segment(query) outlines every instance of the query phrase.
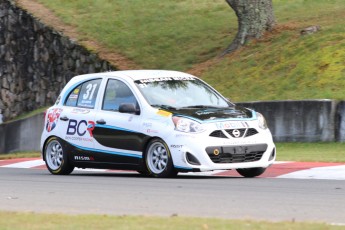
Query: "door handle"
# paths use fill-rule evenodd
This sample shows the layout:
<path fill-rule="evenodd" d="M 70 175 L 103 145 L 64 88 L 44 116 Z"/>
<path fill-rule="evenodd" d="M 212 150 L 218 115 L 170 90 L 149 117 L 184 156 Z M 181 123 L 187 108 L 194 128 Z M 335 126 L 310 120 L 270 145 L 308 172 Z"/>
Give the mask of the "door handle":
<path fill-rule="evenodd" d="M 106 124 L 106 123 L 107 122 L 102 119 L 98 120 L 97 119 L 96 123 L 99 124 L 103 125 Z"/>
<path fill-rule="evenodd" d="M 64 117 L 60 117 L 60 120 L 64 121 L 68 121 L 70 119 L 66 116 L 62 116 Z"/>

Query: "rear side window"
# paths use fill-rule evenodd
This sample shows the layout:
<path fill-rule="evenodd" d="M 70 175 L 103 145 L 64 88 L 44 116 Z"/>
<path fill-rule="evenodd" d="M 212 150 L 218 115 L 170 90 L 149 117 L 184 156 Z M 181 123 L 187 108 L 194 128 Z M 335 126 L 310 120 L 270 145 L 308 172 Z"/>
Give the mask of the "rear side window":
<path fill-rule="evenodd" d="M 85 108 L 89 108 L 93 109 L 95 106 L 95 104 L 100 84 L 101 84 L 101 79 L 95 79 L 97 80 L 93 80 L 85 82 L 81 84 L 74 88 L 68 96 L 66 101 L 65 104 L 67 106 L 80 107 Z"/>

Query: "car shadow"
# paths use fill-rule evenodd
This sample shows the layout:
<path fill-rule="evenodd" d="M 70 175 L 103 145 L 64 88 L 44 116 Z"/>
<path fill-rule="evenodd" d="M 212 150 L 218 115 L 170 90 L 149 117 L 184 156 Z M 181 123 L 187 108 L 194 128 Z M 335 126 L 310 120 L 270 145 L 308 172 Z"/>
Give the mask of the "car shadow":
<path fill-rule="evenodd" d="M 155 180 L 164 179 L 172 179 L 170 180 L 178 179 L 189 180 L 196 179 L 200 180 L 205 179 L 239 179 L 244 177 L 234 176 L 226 176 L 208 175 L 204 175 L 190 174 L 192 175 L 184 174 L 179 174 L 175 177 L 165 178 L 156 178 L 151 176 L 143 175 L 139 173 L 133 172 L 113 172 L 109 171 L 105 172 L 89 172 L 75 171 L 77 172 L 73 172 L 70 176 L 83 177 L 106 177 L 127 178 L 141 178 L 146 179 L 144 178 L 151 179 L 157 179 Z"/>

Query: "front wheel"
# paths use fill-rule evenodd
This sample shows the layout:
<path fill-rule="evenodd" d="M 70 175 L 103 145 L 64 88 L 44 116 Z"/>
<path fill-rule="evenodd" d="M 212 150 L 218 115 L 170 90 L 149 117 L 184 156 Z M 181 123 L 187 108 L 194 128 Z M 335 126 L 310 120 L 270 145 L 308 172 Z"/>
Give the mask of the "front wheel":
<path fill-rule="evenodd" d="M 43 154 L 44 154 L 45 162 L 48 169 L 52 174 L 61 175 L 67 175 L 71 173 L 74 169 L 74 166 L 73 166 L 69 163 L 67 154 L 65 149 L 62 143 L 61 139 L 60 139 L 56 137 L 51 137 L 47 142 L 45 146 Z"/>
<path fill-rule="evenodd" d="M 242 169 L 237 169 L 236 171 L 241 175 L 245 177 L 250 178 L 254 177 L 259 176 L 265 172 L 266 168 L 246 168 Z"/>
<path fill-rule="evenodd" d="M 149 172 L 149 174 L 155 177 L 159 177 L 163 178 L 176 176 L 177 172 L 174 168 L 172 160 L 170 151 L 168 147 L 164 141 L 160 139 L 156 138 L 156 139 L 151 140 L 148 145 L 145 154 L 145 160 L 146 166 Z"/>

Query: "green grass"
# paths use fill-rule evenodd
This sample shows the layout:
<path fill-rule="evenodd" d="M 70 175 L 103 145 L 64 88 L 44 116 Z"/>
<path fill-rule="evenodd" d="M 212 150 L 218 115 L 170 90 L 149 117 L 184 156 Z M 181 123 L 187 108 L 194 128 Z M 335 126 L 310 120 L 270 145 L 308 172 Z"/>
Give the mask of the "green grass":
<path fill-rule="evenodd" d="M 46 110 L 47 110 L 48 107 L 44 107 L 40 108 L 36 110 L 30 112 L 24 113 L 18 116 L 11 120 L 9 120 L 3 123 L 8 123 L 18 120 L 28 118 L 38 114 L 42 113 Z"/>
<path fill-rule="evenodd" d="M 252 42 L 240 51 L 222 60 L 216 65 L 211 67 L 201 76 L 227 96 L 236 101 L 243 101 L 301 99 L 317 99 L 321 98 L 338 99 L 345 99 L 345 88 L 345 25 L 339 21 L 345 21 L 345 5 L 343 1 L 295 1 L 274 1 L 278 23 L 285 24 L 291 29 L 279 29 L 281 31 L 258 42 Z M 321 31 L 312 35 L 300 36 L 299 30 L 311 25 L 321 25 Z"/>
<path fill-rule="evenodd" d="M 143 229 L 157 230 L 166 229 L 166 230 L 185 229 L 191 230 L 196 229 L 220 229 L 253 230 L 251 229 L 273 230 L 277 229 L 284 230 L 296 229 L 297 230 L 315 230 L 320 229 L 324 230 L 333 229 L 344 229 L 344 227 L 327 225 L 322 223 L 310 223 L 288 222 L 275 222 L 275 223 L 244 220 L 234 220 L 207 218 L 170 217 L 127 216 L 90 215 L 73 215 L 51 214 L 23 213 L 0 212 L 0 229 L 64 229 L 66 230 L 71 229 L 75 230 L 82 229 Z"/>
<path fill-rule="evenodd" d="M 41 157 L 41 153 L 37 152 L 15 152 L 17 153 L 12 153 L 4 154 L 0 153 L 0 160 L 12 159 L 23 158 L 36 158 Z"/>
<path fill-rule="evenodd" d="M 277 161 L 294 161 L 315 162 L 341 162 L 345 163 L 345 143 L 338 143 L 328 142 L 330 143 L 324 142 L 326 143 L 276 143 L 277 151 Z"/>
<path fill-rule="evenodd" d="M 38 0 L 52 9 L 67 23 L 76 27 L 83 35 L 79 39 L 95 39 L 110 49 L 123 54 L 145 68 L 154 68 L 183 70 L 189 68 L 193 64 L 203 61 L 215 56 L 229 43 L 236 32 L 234 29 L 237 23 L 234 14 L 227 5 L 225 1 L 219 0 L 214 1 L 204 0 L 186 0 L 170 1 L 148 0 L 143 1 L 131 0 L 126 1 L 120 0 L 71 0 Z"/>
<path fill-rule="evenodd" d="M 237 101 L 300 99 L 315 99 L 320 98 L 345 99 L 345 46 L 345 5 L 343 0 L 293 0 L 289 1 L 281 0 L 274 0 L 274 9 L 278 24 L 278 31 L 259 42 L 251 42 L 239 52 L 217 61 L 215 65 L 209 67 L 201 76 L 226 96 Z M 95 39 L 109 49 L 121 53 L 133 60 L 144 68 L 163 69 L 170 69 L 186 71 L 192 66 L 205 61 L 220 54 L 230 42 L 235 35 L 237 26 L 236 16 L 224 0 L 186 0 L 170 1 L 148 0 L 143 1 L 131 0 L 126 1 L 118 0 L 111 1 L 107 0 L 38 0 L 55 11 L 66 23 L 75 26 L 82 35 L 80 39 Z M 299 36 L 299 30 L 311 25 L 321 25 L 322 31 L 308 36 Z"/>

